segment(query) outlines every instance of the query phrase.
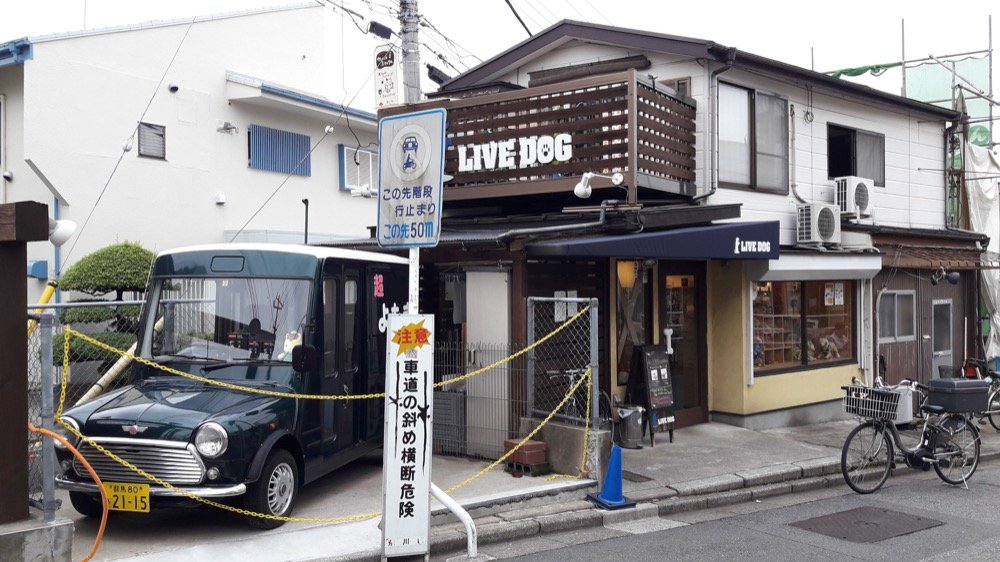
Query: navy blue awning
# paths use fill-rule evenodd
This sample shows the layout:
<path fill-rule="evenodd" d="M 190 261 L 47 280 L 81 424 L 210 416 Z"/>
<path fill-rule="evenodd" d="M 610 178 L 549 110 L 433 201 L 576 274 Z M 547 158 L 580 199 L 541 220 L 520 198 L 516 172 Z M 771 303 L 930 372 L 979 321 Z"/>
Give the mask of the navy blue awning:
<path fill-rule="evenodd" d="M 580 237 L 541 241 L 526 245 L 528 255 L 535 257 L 589 256 L 594 257 L 705 259 L 743 259 L 748 260 L 775 259 L 779 258 L 779 222 L 775 221 L 726 223 L 658 231 L 627 234 Z"/>

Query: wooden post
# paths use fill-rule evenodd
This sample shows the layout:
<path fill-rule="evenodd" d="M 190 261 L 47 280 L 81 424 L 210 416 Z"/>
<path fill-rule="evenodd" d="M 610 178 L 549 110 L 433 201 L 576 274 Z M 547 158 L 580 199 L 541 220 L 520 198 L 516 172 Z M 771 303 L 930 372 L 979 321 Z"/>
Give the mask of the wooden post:
<path fill-rule="evenodd" d="M 0 524 L 28 519 L 28 456 L 27 433 L 28 412 L 27 395 L 27 343 L 25 329 L 27 318 L 26 242 L 47 240 L 48 234 L 48 210 L 46 205 L 31 201 L 0 205 L 0 298 L 4 299 L 3 314 L 0 314 L 0 460 L 0 509 Z"/>

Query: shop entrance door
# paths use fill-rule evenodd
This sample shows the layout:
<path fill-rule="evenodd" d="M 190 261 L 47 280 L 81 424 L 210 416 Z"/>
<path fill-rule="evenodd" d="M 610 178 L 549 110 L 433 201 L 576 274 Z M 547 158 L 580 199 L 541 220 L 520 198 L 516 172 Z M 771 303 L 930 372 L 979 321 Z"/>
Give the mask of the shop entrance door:
<path fill-rule="evenodd" d="M 672 330 L 671 342 L 674 352 L 671 358 L 670 367 L 674 392 L 676 425 L 681 427 L 708 422 L 707 374 L 705 370 L 707 345 L 705 333 L 705 290 L 704 285 L 705 271 L 704 262 L 661 262 L 659 269 L 659 341 L 666 345 L 667 329 Z"/>

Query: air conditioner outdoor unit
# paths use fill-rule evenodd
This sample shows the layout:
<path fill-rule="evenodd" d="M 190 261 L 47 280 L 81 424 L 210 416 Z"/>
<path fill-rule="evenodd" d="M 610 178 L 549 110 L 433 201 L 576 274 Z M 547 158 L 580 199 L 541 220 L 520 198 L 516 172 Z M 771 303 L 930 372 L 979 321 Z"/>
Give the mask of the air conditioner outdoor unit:
<path fill-rule="evenodd" d="M 870 179 L 851 176 L 835 178 L 835 202 L 839 207 L 841 213 L 858 217 L 871 215 L 871 198 L 874 182 Z"/>
<path fill-rule="evenodd" d="M 800 245 L 841 245 L 841 234 L 840 211 L 836 205 L 812 203 L 797 206 L 796 243 Z"/>

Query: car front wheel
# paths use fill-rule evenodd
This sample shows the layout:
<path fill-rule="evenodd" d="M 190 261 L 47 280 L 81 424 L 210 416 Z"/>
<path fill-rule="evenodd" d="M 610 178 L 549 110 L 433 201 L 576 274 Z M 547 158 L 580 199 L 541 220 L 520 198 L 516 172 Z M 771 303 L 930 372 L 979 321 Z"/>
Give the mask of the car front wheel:
<path fill-rule="evenodd" d="M 77 512 L 89 518 L 101 518 L 103 514 L 103 508 L 101 500 L 92 494 L 82 492 L 72 491 L 69 494 L 71 504 Z"/>
<path fill-rule="evenodd" d="M 245 508 L 252 512 L 269 516 L 287 517 L 292 512 L 298 491 L 299 483 L 299 475 L 296 460 L 287 450 L 275 449 L 268 457 L 259 479 L 248 489 Z M 247 515 L 247 522 L 251 527 L 261 529 L 271 529 L 281 526 L 285 521 L 252 515 Z"/>

